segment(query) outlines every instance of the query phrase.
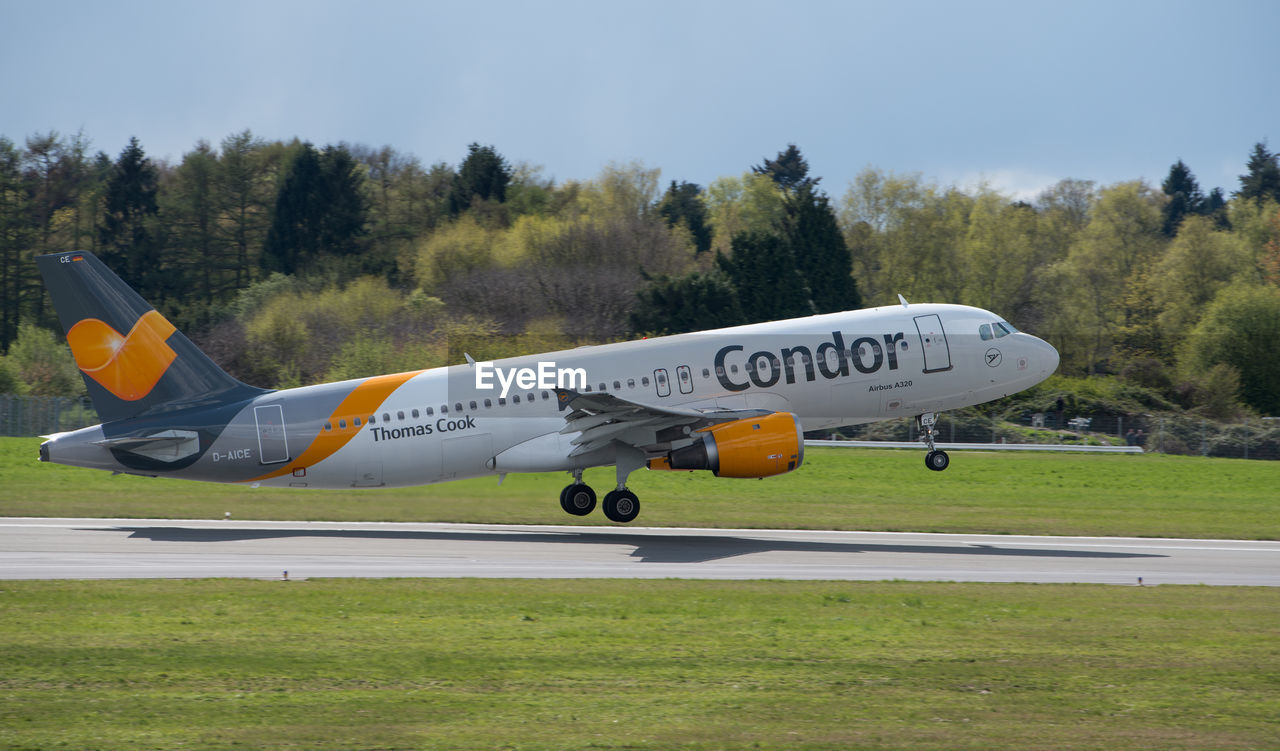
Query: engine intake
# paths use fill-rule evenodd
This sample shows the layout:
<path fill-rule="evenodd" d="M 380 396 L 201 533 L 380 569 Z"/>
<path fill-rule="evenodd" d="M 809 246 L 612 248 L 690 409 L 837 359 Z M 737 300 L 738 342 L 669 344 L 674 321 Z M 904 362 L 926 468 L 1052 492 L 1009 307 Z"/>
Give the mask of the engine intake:
<path fill-rule="evenodd" d="M 700 438 L 690 445 L 670 451 L 665 457 L 649 460 L 648 467 L 657 470 L 709 470 L 718 477 L 758 478 L 782 474 L 798 468 L 803 463 L 803 431 L 799 419 L 793 413 L 777 412 L 763 417 L 738 420 L 702 429 Z"/>

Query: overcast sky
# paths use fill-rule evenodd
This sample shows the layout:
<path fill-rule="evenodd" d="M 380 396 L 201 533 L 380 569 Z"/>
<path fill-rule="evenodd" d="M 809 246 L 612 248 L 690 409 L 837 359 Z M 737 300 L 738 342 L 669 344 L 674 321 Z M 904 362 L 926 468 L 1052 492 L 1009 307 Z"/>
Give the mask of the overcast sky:
<path fill-rule="evenodd" d="M 795 142 L 828 192 L 839 198 L 851 178 L 867 165 L 960 186 L 984 178 L 995 187 L 1023 198 L 1066 176 L 1109 183 L 1141 177 L 1157 185 L 1180 157 L 1205 187 L 1234 191 L 1253 143 L 1263 139 L 1280 150 L 1280 3 L 1274 0 L 1001 2 L 811 2 L 652 0 L 641 2 L 391 2 L 116 0 L 111 2 L 0 0 L 0 134 L 20 143 L 33 132 L 82 130 L 94 147 L 116 157 L 132 134 L 152 157 L 177 161 L 202 138 L 213 143 L 247 127 L 263 138 L 389 145 L 429 162 L 459 163 L 471 141 L 494 145 L 509 161 L 537 164 L 556 181 L 592 178 L 606 163 L 639 161 L 671 178 L 706 184 L 718 176 L 737 175 Z"/>

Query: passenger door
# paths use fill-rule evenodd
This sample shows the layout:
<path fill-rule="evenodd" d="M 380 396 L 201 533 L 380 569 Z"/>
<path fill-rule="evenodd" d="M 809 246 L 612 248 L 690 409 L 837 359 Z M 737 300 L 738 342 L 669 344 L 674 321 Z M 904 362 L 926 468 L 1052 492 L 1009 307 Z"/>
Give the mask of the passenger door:
<path fill-rule="evenodd" d="M 256 406 L 254 411 L 259 447 L 259 462 L 264 465 L 288 461 L 290 457 L 288 447 L 282 405 L 273 403 L 272 405 Z"/>
<path fill-rule="evenodd" d="M 949 347 L 940 317 L 936 314 L 914 316 L 915 324 L 920 338 L 922 350 L 924 354 L 924 373 L 929 373 L 946 371 L 952 368 Z"/>

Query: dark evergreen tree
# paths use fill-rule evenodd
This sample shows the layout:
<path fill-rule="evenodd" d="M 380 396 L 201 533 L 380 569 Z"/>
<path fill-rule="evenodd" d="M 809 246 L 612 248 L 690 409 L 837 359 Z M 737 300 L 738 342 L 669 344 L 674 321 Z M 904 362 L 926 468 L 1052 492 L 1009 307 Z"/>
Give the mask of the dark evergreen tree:
<path fill-rule="evenodd" d="M 652 334 L 661 335 L 682 333 L 730 326 L 744 323 L 744 317 L 732 284 L 720 273 L 693 273 L 680 277 L 663 276 L 653 280 L 638 293 L 638 303 L 631 315 L 631 329 L 637 335 Z"/>
<path fill-rule="evenodd" d="M 133 136 L 114 164 L 106 183 L 102 219 L 98 227 L 101 259 L 114 271 L 126 280 L 146 299 L 159 308 L 176 289 L 177 283 L 163 257 L 163 243 L 155 220 L 159 213 L 157 198 L 157 176 L 155 168 L 145 154 L 137 139 Z"/>
<path fill-rule="evenodd" d="M 781 237 L 773 234 L 755 232 L 736 235 L 731 242 L 732 256 L 716 255 L 717 266 L 733 286 L 743 313 L 744 322 L 760 322 L 811 315 L 815 312 L 806 280 L 799 270 L 789 243 Z"/>
<path fill-rule="evenodd" d="M 32 190 L 21 169 L 22 154 L 12 141 L 0 135 L 0 355 L 7 353 L 10 345 L 16 340 L 19 325 L 23 319 L 23 302 L 34 283 L 31 275 L 35 265 L 29 261 L 28 251 L 35 239 L 31 218 L 33 211 Z"/>
<path fill-rule="evenodd" d="M 505 201 L 506 189 L 512 178 L 512 170 L 503 158 L 493 146 L 481 146 L 477 143 L 473 143 L 468 146 L 469 152 L 454 178 L 449 198 L 450 214 L 456 216 L 467 210 L 476 199 L 492 201 L 499 203 Z"/>
<path fill-rule="evenodd" d="M 1280 165 L 1276 154 L 1269 152 L 1264 142 L 1258 142 L 1255 146 L 1247 164 L 1247 173 L 1239 177 L 1241 186 L 1236 195 L 1241 198 L 1254 200 L 1259 203 L 1267 199 L 1280 201 Z"/>
<path fill-rule="evenodd" d="M 659 214 L 664 217 L 669 227 L 682 222 L 689 230 L 693 238 L 696 252 L 701 253 L 710 250 L 712 239 L 712 232 L 708 219 L 706 207 L 700 197 L 701 187 L 693 183 L 672 181 L 658 206 Z"/>
<path fill-rule="evenodd" d="M 787 149 L 779 153 L 774 160 L 765 159 L 762 165 L 751 167 L 754 173 L 769 176 L 783 191 L 793 191 L 806 187 L 813 187 L 821 178 L 808 178 L 808 164 L 795 144 L 788 144 Z"/>
<path fill-rule="evenodd" d="M 363 239 L 365 235 L 369 204 L 363 188 L 364 178 L 359 166 L 346 147 L 340 146 L 326 146 L 320 157 L 322 181 L 322 202 L 324 206 L 324 220 L 321 225 L 321 250 L 326 253 L 342 256 L 350 256 L 360 253 L 364 248 Z"/>
<path fill-rule="evenodd" d="M 1163 233 L 1168 237 L 1174 237 L 1184 217 L 1190 214 L 1205 214 L 1205 198 L 1193 174 L 1184 162 L 1178 160 L 1170 169 L 1169 173 L 1162 185 L 1163 192 L 1170 197 L 1164 209 Z"/>
<path fill-rule="evenodd" d="M 328 146 L 322 154 L 307 142 L 298 148 L 278 192 L 272 222 L 264 243 L 261 264 L 265 270 L 293 274 L 302 270 L 306 264 L 326 255 L 349 256 L 360 252 L 368 204 L 361 187 L 362 177 L 349 153 L 343 146 Z"/>
<path fill-rule="evenodd" d="M 815 313 L 825 313 L 856 309 L 862 305 L 852 271 L 852 258 L 827 196 L 817 192 L 813 183 L 808 183 L 797 189 L 787 204 L 786 238 L 798 268 L 806 280 Z"/>
<path fill-rule="evenodd" d="M 1205 199 L 1203 213 L 1214 221 L 1216 228 L 1220 230 L 1229 230 L 1231 226 L 1227 209 L 1227 204 L 1222 189 L 1215 187 Z"/>

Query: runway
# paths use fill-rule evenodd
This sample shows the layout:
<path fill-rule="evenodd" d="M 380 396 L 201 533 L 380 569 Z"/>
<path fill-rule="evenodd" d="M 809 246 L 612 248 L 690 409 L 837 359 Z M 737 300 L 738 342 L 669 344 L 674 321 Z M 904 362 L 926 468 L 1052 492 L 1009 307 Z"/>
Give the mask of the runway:
<path fill-rule="evenodd" d="M 1280 586 L 1280 542 L 813 531 L 450 524 L 6 518 L 0 520 L 0 579 L 206 578 L 210 577 L 265 578 L 360 577 L 652 578 L 937 581 L 1138 584 L 1183 584 Z"/>

